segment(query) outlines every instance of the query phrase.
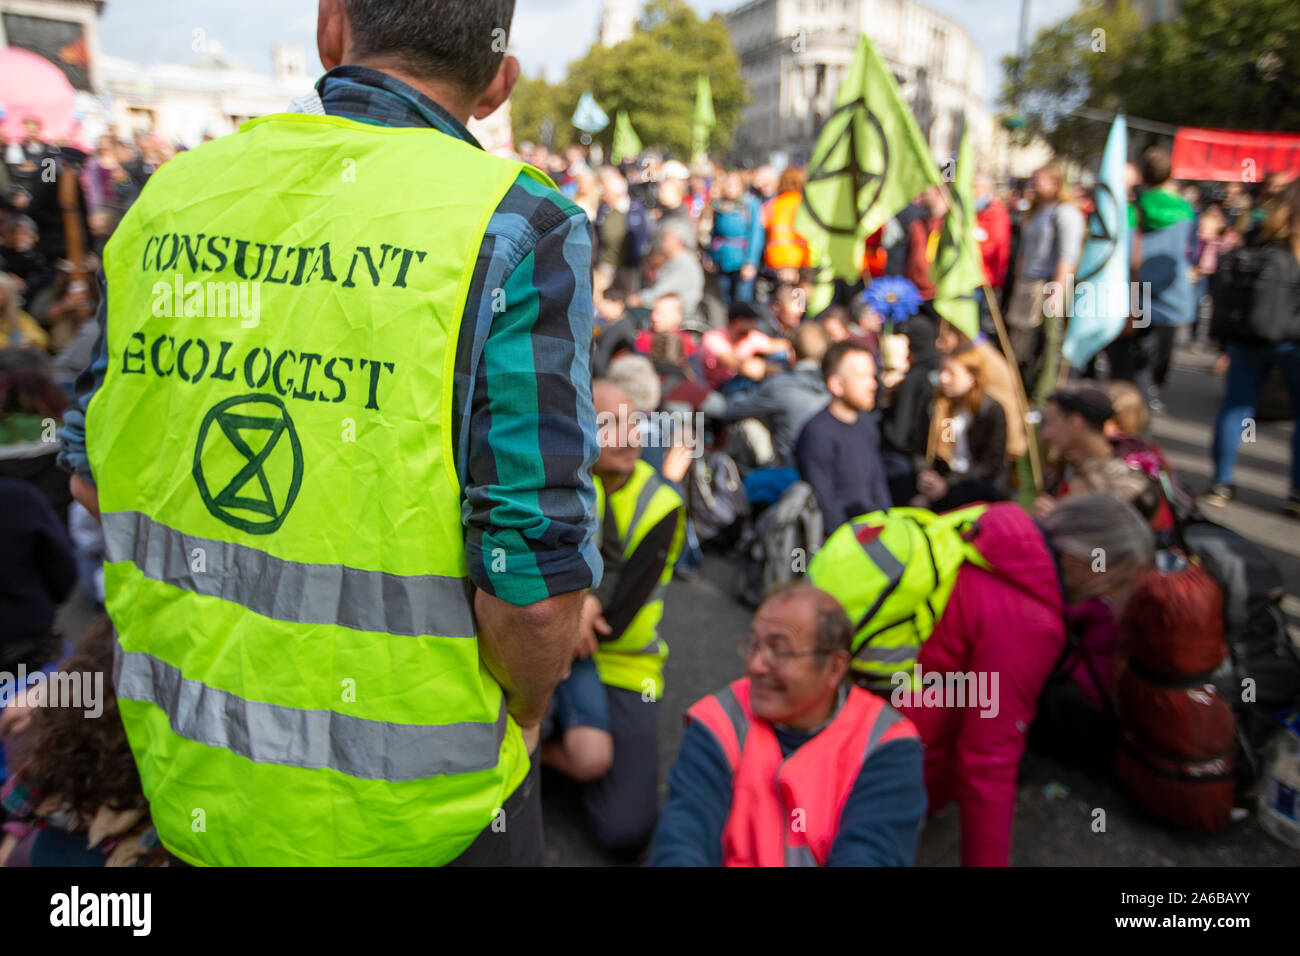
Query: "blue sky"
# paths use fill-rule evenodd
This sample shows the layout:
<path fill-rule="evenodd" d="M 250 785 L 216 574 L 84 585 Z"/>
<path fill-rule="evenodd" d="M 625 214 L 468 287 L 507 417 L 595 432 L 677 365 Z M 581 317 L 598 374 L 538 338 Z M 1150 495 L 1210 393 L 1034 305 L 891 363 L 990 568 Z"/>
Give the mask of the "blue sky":
<path fill-rule="evenodd" d="M 107 53 L 147 64 L 163 62 L 184 62 L 193 57 L 194 30 L 200 30 L 250 67 L 270 71 L 271 46 L 278 41 L 301 43 L 306 48 L 308 72 L 320 70 L 313 39 L 317 0 L 171 0 L 161 4 L 154 0 L 107 0 L 101 20 L 101 47 Z M 567 63 L 580 57 L 595 38 L 600 0 L 518 0 L 513 32 L 513 50 L 530 76 L 542 69 L 553 81 L 563 75 Z M 1021 4 L 1015 0 L 927 0 L 926 5 L 954 18 L 970 32 L 986 57 L 987 96 L 990 107 L 1001 83 L 1000 57 L 1015 50 Z M 1031 0 L 1030 33 L 1069 14 L 1077 5 L 1076 0 Z M 743 0 L 690 0 L 702 15 L 739 6 Z"/>

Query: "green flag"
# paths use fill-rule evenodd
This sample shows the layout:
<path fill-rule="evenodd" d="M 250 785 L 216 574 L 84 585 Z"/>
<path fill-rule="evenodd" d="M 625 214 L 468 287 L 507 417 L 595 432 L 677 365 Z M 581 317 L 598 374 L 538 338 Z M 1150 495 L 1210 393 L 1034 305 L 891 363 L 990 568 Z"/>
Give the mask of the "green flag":
<path fill-rule="evenodd" d="M 625 112 L 621 110 L 617 113 L 611 153 L 611 162 L 617 165 L 625 159 L 634 157 L 642 151 L 642 144 Z"/>
<path fill-rule="evenodd" d="M 973 196 L 974 165 L 969 134 L 964 134 L 960 146 L 955 178 L 948 192 L 952 200 L 942 231 L 931 273 L 935 283 L 934 305 L 937 311 L 967 337 L 975 339 L 979 332 L 977 295 L 985 280 L 980 249 L 975 236 L 975 210 Z"/>
<path fill-rule="evenodd" d="M 700 74 L 698 78 L 695 106 L 692 118 L 692 161 L 707 159 L 709 138 L 711 132 L 716 123 L 711 91 L 711 85 L 707 75 Z"/>
<path fill-rule="evenodd" d="M 926 187 L 940 182 L 939 173 L 907 104 L 899 94 L 895 80 L 864 32 L 851 66 L 837 93 L 834 111 L 823 126 L 812 156 L 803 198 L 794 227 L 836 277 L 856 281 L 860 276 L 865 239 L 901 211 Z"/>

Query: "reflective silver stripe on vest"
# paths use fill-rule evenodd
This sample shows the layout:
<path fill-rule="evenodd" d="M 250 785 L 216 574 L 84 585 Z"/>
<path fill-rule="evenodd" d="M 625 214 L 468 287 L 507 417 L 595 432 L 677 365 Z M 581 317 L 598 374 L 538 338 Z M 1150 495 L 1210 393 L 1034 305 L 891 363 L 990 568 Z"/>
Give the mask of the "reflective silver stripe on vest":
<path fill-rule="evenodd" d="M 225 599 L 271 619 L 295 623 L 336 625 L 352 629 L 405 636 L 475 637 L 475 625 L 463 578 L 433 575 L 405 576 L 338 565 L 304 563 L 280 559 L 255 548 L 183 534 L 139 512 L 111 512 L 101 516 L 108 562 L 131 561 L 148 578 L 195 593 Z M 195 571 L 195 549 L 201 549 L 202 571 Z"/>
<path fill-rule="evenodd" d="M 797 846 L 786 845 L 784 852 L 784 866 L 789 867 L 817 867 L 818 864 L 811 850 L 807 845 Z"/>
<path fill-rule="evenodd" d="M 902 715 L 886 704 L 881 709 L 870 732 L 862 760 L 863 765 L 879 745 L 880 738 L 884 735 L 887 730 L 903 719 Z"/>
<path fill-rule="evenodd" d="M 869 643 L 859 650 L 856 656 L 858 662 L 865 663 L 895 664 L 909 662 L 918 655 L 920 645 L 912 641 L 904 645 L 892 648 L 886 647 L 878 647 Z"/>
<path fill-rule="evenodd" d="M 507 726 L 504 697 L 495 723 L 464 722 L 438 725 L 400 724 L 354 717 L 327 710 L 307 710 L 248 700 L 184 677 L 177 668 L 144 652 L 120 652 L 115 664 L 117 697 L 156 704 L 167 715 L 173 732 L 185 738 L 230 751 L 255 762 L 318 769 L 328 768 L 353 777 L 400 782 L 487 770 L 496 766 Z"/>
<path fill-rule="evenodd" d="M 716 698 L 732 725 L 735 732 L 738 744 L 738 750 L 743 753 L 747 735 L 748 721 L 733 689 L 730 685 L 717 694 Z"/>
<path fill-rule="evenodd" d="M 650 475 L 639 491 L 632 516 L 624 533 L 630 542 L 634 531 L 638 526 L 641 519 L 662 483 L 656 475 Z"/>
<path fill-rule="evenodd" d="M 900 580 L 906 568 L 878 537 L 861 544 L 871 559 L 880 569 L 890 582 Z"/>

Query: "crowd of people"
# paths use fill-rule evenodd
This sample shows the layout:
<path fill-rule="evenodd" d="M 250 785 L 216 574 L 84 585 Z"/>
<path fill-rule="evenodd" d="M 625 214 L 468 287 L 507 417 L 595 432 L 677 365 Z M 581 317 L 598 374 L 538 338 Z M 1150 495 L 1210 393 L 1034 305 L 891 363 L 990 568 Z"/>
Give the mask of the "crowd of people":
<path fill-rule="evenodd" d="M 963 864 L 1008 864 L 1019 766 L 1028 745 L 1066 753 L 1082 737 L 1109 754 L 1128 741 L 1110 694 L 1122 674 L 1131 595 L 1149 583 L 1195 505 L 1147 434 L 1180 327 L 1223 348 L 1227 387 L 1215 432 L 1215 481 L 1206 502 L 1231 500 L 1235 451 L 1272 365 L 1280 365 L 1296 406 L 1300 401 L 1300 184 L 1271 176 L 1250 190 L 1231 182 L 1223 193 L 1171 181 L 1168 152 L 1152 146 L 1132 168 L 1133 276 L 1152 287 L 1151 324 L 1134 323 L 1089 368 L 1059 367 L 1066 318 L 1059 293 L 1078 266 L 1091 200 L 1054 162 L 1002 190 L 987 174 L 975 177 L 976 225 L 986 284 L 979 292 L 980 334 L 970 339 L 935 306 L 935 254 L 949 207 L 942 191 L 930 188 L 866 242 L 860 282 L 818 289 L 818 261 L 796 225 L 806 174 L 800 167 L 739 169 L 648 154 L 611 166 L 577 144 L 560 152 L 523 142 L 518 156 L 547 175 L 561 193 L 535 219 L 587 221 L 591 250 L 570 300 L 583 307 L 589 274 L 592 342 L 579 341 L 575 409 L 587 393 L 600 428 L 590 510 L 603 576 L 580 596 L 577 651 L 534 726 L 541 763 L 572 783 L 595 842 L 611 854 L 657 865 L 910 865 L 925 818 L 952 803 L 960 805 Z M 158 136 L 105 134 L 88 157 L 43 144 L 35 121 L 6 175 L 0 267 L 0 510 L 13 517 L 0 537 L 1 672 L 108 668 L 114 636 L 103 617 L 73 644 L 53 632 L 54 612 L 79 583 L 96 603 L 104 602 L 104 543 L 94 508 L 72 498 L 53 434 L 94 351 L 103 290 L 92 281 L 104 243 L 172 151 Z M 61 711 L 5 707 L 0 722 L 7 759 L 0 861 L 35 864 L 180 862 L 159 840 L 110 687 L 108 722 L 76 722 Z M 746 634 L 698 636 L 740 644 L 744 676 L 694 706 L 660 807 L 659 714 L 672 635 L 662 627 L 670 580 L 696 574 L 709 547 L 763 566 L 765 588 Z M 1258 250 L 1252 323 L 1215 321 L 1215 308 L 1234 308 L 1220 262 L 1243 249 Z M 378 100 L 396 84 L 344 66 L 321 86 L 324 113 L 369 81 Z M 884 317 L 863 290 L 889 280 L 914 292 L 917 309 L 902 322 Z M 981 709 L 925 678 L 933 673 L 995 682 Z M 437 129 L 455 122 L 415 93 L 402 101 Z M 1289 512 L 1300 516 L 1300 455 L 1293 456 Z M 796 541 L 817 558 L 797 568 L 779 541 Z M 77 177 L 76 208 L 59 201 L 58 179 Z M 471 554 L 470 578 L 491 561 L 486 537 Z M 481 626 L 494 631 L 492 605 L 474 601 Z M 466 520 L 491 510 L 467 492 Z M 504 372 L 463 412 L 477 415 Z M 1028 451 L 1040 439 L 1045 462 L 1038 476 Z M 481 460 L 486 433 L 462 439 Z M 537 417 L 547 403 L 538 374 Z M 1003 313 L 1010 349 L 998 344 Z"/>

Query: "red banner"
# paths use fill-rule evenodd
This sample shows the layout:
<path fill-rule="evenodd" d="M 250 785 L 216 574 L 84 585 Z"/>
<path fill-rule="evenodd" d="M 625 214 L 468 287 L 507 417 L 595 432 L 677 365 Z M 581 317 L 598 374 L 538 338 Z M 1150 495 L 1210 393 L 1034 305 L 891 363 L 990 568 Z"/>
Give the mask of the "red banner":
<path fill-rule="evenodd" d="M 1295 134 L 1180 127 L 1175 136 L 1172 156 L 1173 178 L 1181 180 L 1201 180 L 1258 182 L 1271 172 L 1283 173 L 1289 180 L 1300 176 L 1300 135 Z"/>

